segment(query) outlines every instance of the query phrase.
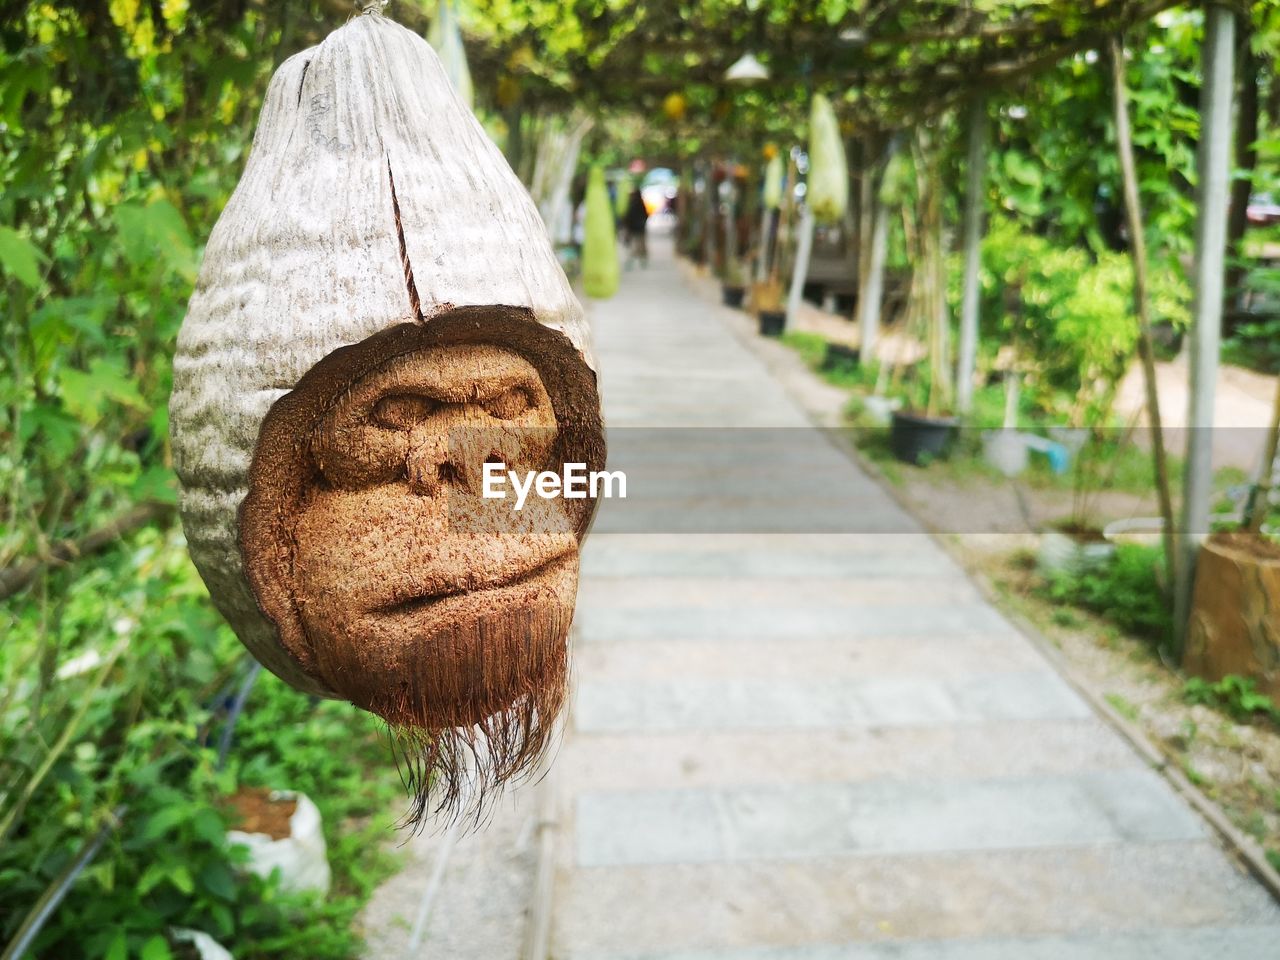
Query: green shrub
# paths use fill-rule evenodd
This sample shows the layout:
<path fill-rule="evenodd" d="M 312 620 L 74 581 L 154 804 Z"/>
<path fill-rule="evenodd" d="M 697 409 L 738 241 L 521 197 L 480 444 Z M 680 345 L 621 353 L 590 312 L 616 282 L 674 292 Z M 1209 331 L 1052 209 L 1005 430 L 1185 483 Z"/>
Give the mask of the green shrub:
<path fill-rule="evenodd" d="M 1129 255 L 1107 252 L 1097 255 L 1082 247 L 1063 247 L 1024 229 L 1008 218 L 993 219 L 983 244 L 980 278 L 984 318 L 997 318 L 985 327 L 999 338 L 987 348 L 1012 343 L 1028 373 L 1025 383 L 1037 406 L 1077 424 L 1096 423 L 1109 405 L 1109 390 L 1128 367 L 1138 344 L 1138 327 L 1132 303 L 1132 268 Z M 1190 289 L 1176 264 L 1153 263 L 1151 271 L 1151 303 L 1154 322 L 1168 322 L 1183 328 L 1189 321 Z M 959 302 L 958 271 L 953 269 L 950 297 Z"/>
<path fill-rule="evenodd" d="M 101 831 L 105 841 L 45 923 L 29 957 L 168 957 L 168 928 L 189 927 L 207 931 L 241 958 L 339 959 L 359 953 L 351 920 L 388 863 L 377 842 L 388 835 L 390 804 L 399 786 L 376 720 L 344 703 L 313 701 L 264 672 L 242 714 L 225 768 L 218 770 L 216 745 L 222 729 L 222 705 L 250 661 L 211 605 L 178 534 L 151 529 L 109 552 L 50 574 L 45 588 L 11 600 L 12 623 L 0 650 L 0 826 L 0 945 L 11 941 L 27 913 Z M 308 792 L 322 812 L 334 881 L 329 897 L 284 895 L 276 884 L 239 870 L 243 851 L 226 844 L 227 797 L 241 785 L 293 788 Z"/>
<path fill-rule="evenodd" d="M 1062 572 L 1051 574 L 1042 592 L 1052 601 L 1071 604 L 1099 614 L 1131 634 L 1159 643 L 1168 639 L 1172 626 L 1172 615 L 1167 603 L 1159 572 L 1164 561 L 1160 548 L 1131 544 L 1120 544 L 1112 562 L 1100 569 L 1080 573 Z"/>
<path fill-rule="evenodd" d="M 1280 725 L 1280 708 L 1271 698 L 1257 691 L 1255 679 L 1234 675 L 1228 675 L 1217 681 L 1209 681 L 1195 676 L 1187 680 L 1182 691 L 1183 699 L 1189 703 L 1209 706 L 1228 712 L 1236 721 L 1245 722 L 1261 717 Z"/>

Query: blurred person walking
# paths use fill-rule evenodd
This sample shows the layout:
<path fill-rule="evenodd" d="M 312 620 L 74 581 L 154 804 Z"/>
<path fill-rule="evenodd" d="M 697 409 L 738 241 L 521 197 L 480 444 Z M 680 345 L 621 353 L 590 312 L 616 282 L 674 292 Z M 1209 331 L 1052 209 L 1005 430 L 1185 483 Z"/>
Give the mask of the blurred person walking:
<path fill-rule="evenodd" d="M 648 261 L 646 230 L 649 215 L 639 187 L 634 187 L 631 192 L 626 209 L 622 219 L 622 224 L 627 244 L 626 268 L 630 269 L 633 261 L 637 261 L 643 267 L 647 267 Z"/>

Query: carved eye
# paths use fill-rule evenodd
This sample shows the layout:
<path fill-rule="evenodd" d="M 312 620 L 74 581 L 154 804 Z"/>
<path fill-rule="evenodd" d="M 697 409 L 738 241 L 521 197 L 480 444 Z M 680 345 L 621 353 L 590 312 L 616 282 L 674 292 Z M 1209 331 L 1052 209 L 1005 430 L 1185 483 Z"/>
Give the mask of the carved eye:
<path fill-rule="evenodd" d="M 514 387 L 504 392 L 491 400 L 485 405 L 488 412 L 496 418 L 504 420 L 514 420 L 535 404 L 527 389 L 522 387 Z"/>
<path fill-rule="evenodd" d="M 416 425 L 426 419 L 438 405 L 428 398 L 416 395 L 405 394 L 385 396 L 376 403 L 372 412 L 374 422 L 383 427 L 391 429 L 406 429 Z"/>

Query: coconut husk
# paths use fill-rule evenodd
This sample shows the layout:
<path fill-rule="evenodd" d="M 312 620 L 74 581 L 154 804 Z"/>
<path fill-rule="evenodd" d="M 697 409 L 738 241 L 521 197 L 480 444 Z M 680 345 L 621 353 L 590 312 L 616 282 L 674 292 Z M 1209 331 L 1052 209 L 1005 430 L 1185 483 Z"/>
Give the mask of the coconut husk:
<path fill-rule="evenodd" d="M 413 741 L 424 787 L 445 755 L 481 750 L 480 772 L 501 781 L 532 767 L 564 697 L 565 642 L 576 586 L 576 548 L 591 522 L 593 500 L 570 501 L 517 518 L 502 501 L 479 501 L 473 488 L 476 452 L 537 448 L 547 468 L 572 460 L 603 468 L 604 442 L 587 323 L 550 246 L 537 210 L 506 161 L 455 92 L 436 54 L 423 39 L 377 14 L 366 14 L 284 63 L 271 81 L 244 174 L 214 229 L 178 341 L 170 413 L 175 466 L 182 486 L 181 511 L 191 555 L 219 609 L 257 660 L 290 685 L 317 696 L 348 699 L 379 714 Z M 397 576 L 400 608 L 376 624 L 360 620 Z M 516 589 L 538 550 L 546 554 L 536 589 Z M 423 460 L 424 443 L 444 444 L 438 405 L 448 410 L 447 448 Z M 442 482 L 450 495 L 430 510 L 423 506 Z M 454 781 L 445 789 L 454 804 L 466 792 Z"/>

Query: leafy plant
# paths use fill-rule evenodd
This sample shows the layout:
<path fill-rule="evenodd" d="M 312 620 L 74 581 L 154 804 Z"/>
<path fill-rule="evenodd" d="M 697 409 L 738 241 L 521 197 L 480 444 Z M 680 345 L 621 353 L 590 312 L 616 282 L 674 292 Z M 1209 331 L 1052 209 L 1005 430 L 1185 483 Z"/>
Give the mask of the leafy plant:
<path fill-rule="evenodd" d="M 1159 549 L 1135 544 L 1120 544 L 1111 563 L 1101 568 L 1078 572 L 1064 571 L 1051 574 L 1042 590 L 1045 596 L 1054 602 L 1071 604 L 1101 615 L 1129 633 L 1157 643 L 1164 642 L 1172 627 L 1172 618 L 1159 577 L 1162 555 Z"/>
<path fill-rule="evenodd" d="M 1185 702 L 1208 706 L 1225 711 L 1240 723 L 1258 719 L 1266 719 L 1280 726 L 1280 707 L 1270 698 L 1256 689 L 1256 681 L 1252 678 L 1230 674 L 1217 681 L 1209 681 L 1199 677 L 1188 678 L 1183 687 L 1182 695 Z"/>
<path fill-rule="evenodd" d="M 220 768 L 218 744 L 227 721 L 224 702 L 247 661 L 242 649 L 216 615 L 178 537 L 149 529 L 130 543 L 50 578 L 58 603 L 33 594 L 16 602 L 0 665 L 0 860 L 0 943 L 8 942 L 43 895 L 69 881 L 68 892 L 32 944 L 32 956 L 169 957 L 168 930 L 175 926 L 202 929 L 248 958 L 344 958 L 359 951 L 351 919 L 388 864 L 377 843 L 387 833 L 390 803 L 399 790 L 377 721 L 343 703 L 314 703 L 269 675 L 261 677 L 238 724 L 226 765 Z M 322 811 L 335 885 L 328 899 L 282 893 L 275 882 L 244 873 L 242 851 L 227 844 L 227 796 L 242 784 L 307 791 Z M 96 842 L 100 845 L 81 873 L 72 864 Z"/>

